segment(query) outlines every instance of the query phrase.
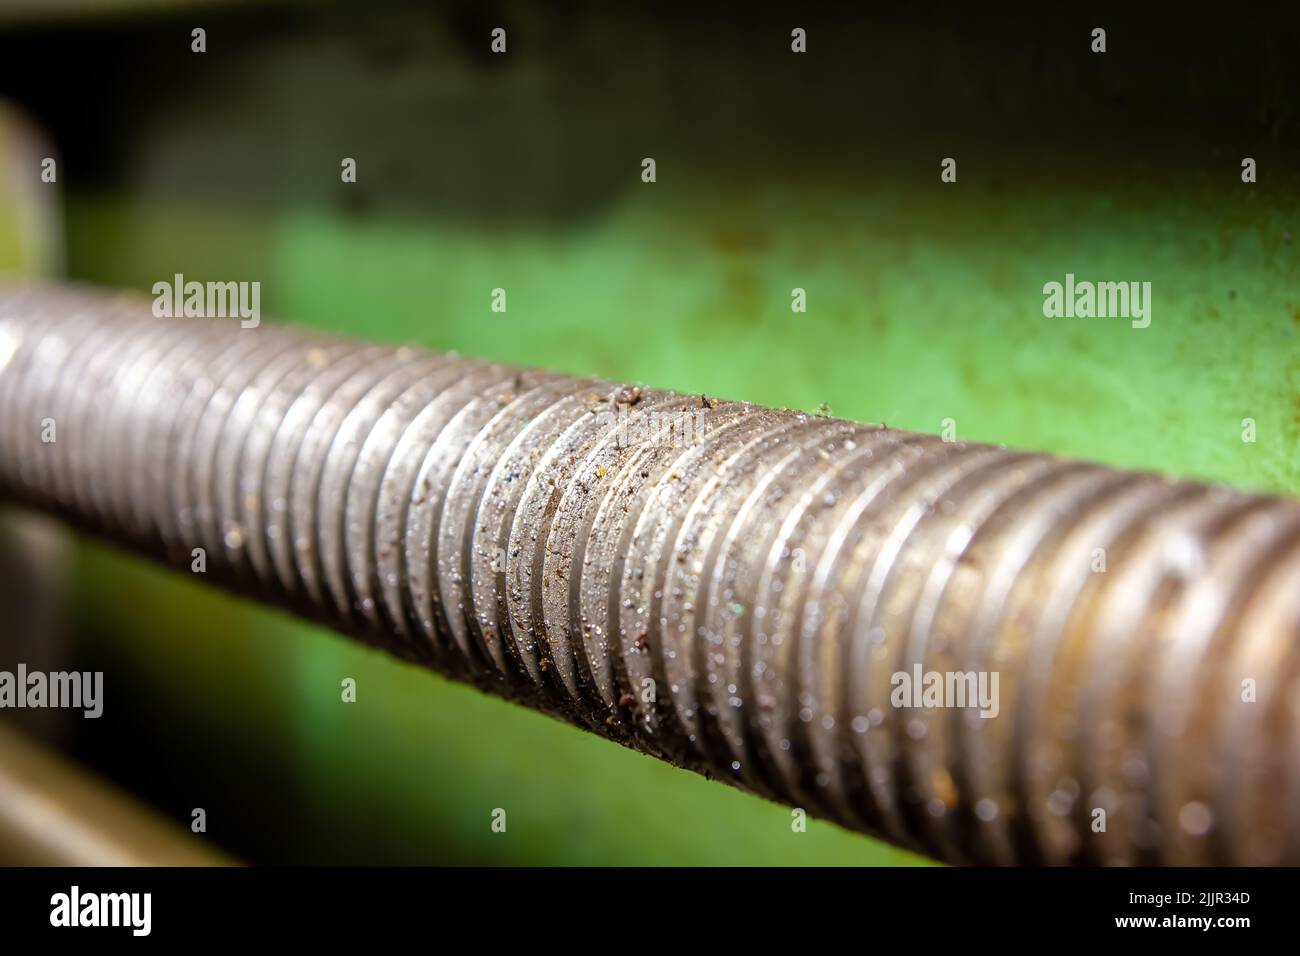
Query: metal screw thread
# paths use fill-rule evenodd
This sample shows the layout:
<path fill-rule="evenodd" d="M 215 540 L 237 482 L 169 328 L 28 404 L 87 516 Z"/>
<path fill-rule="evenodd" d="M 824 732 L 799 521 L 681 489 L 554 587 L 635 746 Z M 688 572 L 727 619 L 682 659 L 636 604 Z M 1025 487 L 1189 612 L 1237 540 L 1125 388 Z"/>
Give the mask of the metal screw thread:
<path fill-rule="evenodd" d="M 208 574 L 236 591 L 290 608 L 382 648 L 709 776 L 947 861 L 995 863 L 1300 863 L 1300 506 L 1292 501 L 835 419 L 340 339 L 276 325 L 243 330 L 235 320 L 155 319 L 147 300 L 81 289 L 0 289 L 0 492 L 191 571 L 201 548 Z"/>

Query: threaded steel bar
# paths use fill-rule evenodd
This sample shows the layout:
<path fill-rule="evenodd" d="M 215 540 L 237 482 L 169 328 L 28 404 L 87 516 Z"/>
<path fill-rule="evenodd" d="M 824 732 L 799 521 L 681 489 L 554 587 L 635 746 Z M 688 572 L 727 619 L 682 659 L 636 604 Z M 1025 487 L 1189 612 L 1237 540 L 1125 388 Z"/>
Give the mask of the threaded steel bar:
<path fill-rule="evenodd" d="M 1300 503 L 1144 474 L 792 412 L 344 340 L 275 325 L 243 330 L 235 320 L 154 319 L 148 300 L 80 290 L 24 287 L 0 292 L 0 491 L 190 570 L 202 548 L 208 573 L 235 590 L 289 607 L 393 652 L 715 778 L 951 862 L 1300 863 Z"/>

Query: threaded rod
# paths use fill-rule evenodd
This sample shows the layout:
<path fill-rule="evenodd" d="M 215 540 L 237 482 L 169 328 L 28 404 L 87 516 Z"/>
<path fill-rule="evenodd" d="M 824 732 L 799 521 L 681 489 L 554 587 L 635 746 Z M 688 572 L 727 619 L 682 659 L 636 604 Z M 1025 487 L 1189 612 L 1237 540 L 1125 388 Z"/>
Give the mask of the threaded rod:
<path fill-rule="evenodd" d="M 232 590 L 292 609 L 372 644 L 693 770 L 946 861 L 988 863 L 1300 863 L 1300 504 L 1184 481 L 794 412 L 357 342 L 271 324 L 247 330 L 234 320 L 154 319 L 148 299 L 83 289 L 0 288 L 0 491 L 190 572 L 201 554 L 207 573 Z"/>

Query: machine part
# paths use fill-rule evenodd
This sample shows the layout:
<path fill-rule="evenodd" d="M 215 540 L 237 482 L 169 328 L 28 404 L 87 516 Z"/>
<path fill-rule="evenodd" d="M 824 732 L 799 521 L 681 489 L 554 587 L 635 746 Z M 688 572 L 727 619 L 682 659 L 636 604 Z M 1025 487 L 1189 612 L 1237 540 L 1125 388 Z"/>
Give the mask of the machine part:
<path fill-rule="evenodd" d="M 50 866 L 222 866 L 233 862 L 170 822 L 163 819 L 20 734 L 0 725 L 0 863 L 7 865 Z"/>
<path fill-rule="evenodd" d="M 235 591 L 287 607 L 369 643 L 717 779 L 952 863 L 1300 864 L 1300 503 L 1184 481 L 806 414 L 341 340 L 285 327 L 241 328 L 236 319 L 154 319 L 147 300 L 91 290 L 32 286 L 0 290 L 0 490 L 191 573 L 201 548 L 208 576 Z"/>

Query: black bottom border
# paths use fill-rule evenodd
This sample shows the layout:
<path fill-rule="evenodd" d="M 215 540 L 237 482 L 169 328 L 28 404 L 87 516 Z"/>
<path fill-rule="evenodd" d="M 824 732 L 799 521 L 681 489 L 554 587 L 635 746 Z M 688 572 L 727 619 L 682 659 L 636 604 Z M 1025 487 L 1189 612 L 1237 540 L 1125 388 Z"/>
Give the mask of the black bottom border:
<path fill-rule="evenodd" d="M 504 933 L 520 941 L 590 940 L 590 945 L 651 945 L 705 934 L 729 945 L 768 943 L 775 927 L 814 933 L 867 933 L 887 924 L 927 945 L 986 943 L 1032 936 L 1058 942 L 1102 936 L 1201 938 L 1225 944 L 1257 930 L 1277 935 L 1293 921 L 1295 872 L 1282 869 L 1223 869 L 993 870 L 932 867 L 901 869 L 509 869 L 338 868 L 132 869 L 0 869 L 0 930 L 7 945 L 37 938 L 75 937 L 85 943 L 113 938 L 209 943 L 289 940 L 298 943 L 427 939 L 431 945 L 473 945 L 465 936 L 484 932 L 495 947 Z M 119 926 L 52 925 L 70 921 L 73 886 L 81 908 L 76 921 L 99 918 L 100 894 L 149 894 L 149 933 L 139 936 L 144 899 L 105 901 L 104 910 L 120 909 Z"/>

